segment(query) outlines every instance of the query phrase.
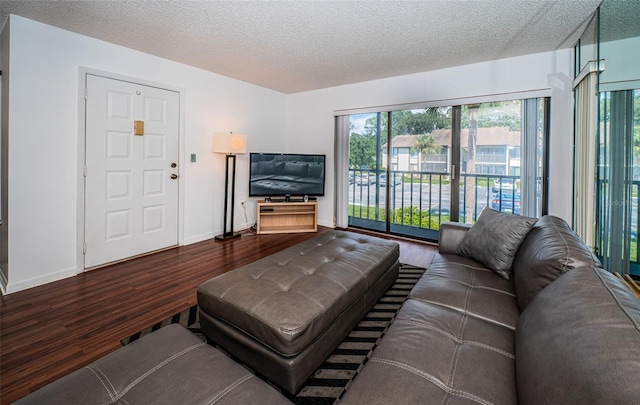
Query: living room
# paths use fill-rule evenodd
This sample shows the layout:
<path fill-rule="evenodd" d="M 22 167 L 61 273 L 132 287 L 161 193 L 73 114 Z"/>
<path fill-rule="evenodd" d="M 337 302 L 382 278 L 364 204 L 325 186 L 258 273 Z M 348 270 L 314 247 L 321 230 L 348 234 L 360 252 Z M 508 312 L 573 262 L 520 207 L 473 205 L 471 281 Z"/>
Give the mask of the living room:
<path fill-rule="evenodd" d="M 572 114 L 570 82 L 573 77 L 570 48 L 382 79 L 289 94 L 257 86 L 13 15 L 4 31 L 10 30 L 11 52 L 2 53 L 11 69 L 3 69 L 10 82 L 10 142 L 6 159 L 9 193 L 3 195 L 12 214 L 7 223 L 9 268 L 2 267 L 8 293 L 77 274 L 84 270 L 82 256 L 83 210 L 80 171 L 83 152 L 79 143 L 79 69 L 88 68 L 100 72 L 113 72 L 126 78 L 142 78 L 153 83 L 164 83 L 184 91 L 184 116 L 180 149 L 183 155 L 179 170 L 180 180 L 179 244 L 189 244 L 220 234 L 223 216 L 220 195 L 224 188 L 224 160 L 212 153 L 213 132 L 232 132 L 248 134 L 248 151 L 266 152 L 314 153 L 327 155 L 327 168 L 334 165 L 334 114 L 345 109 L 385 105 L 398 105 L 427 100 L 463 100 L 484 95 L 527 92 L 545 88 L 552 95 L 549 195 L 549 213 L 571 220 L 571 162 L 564 158 L 572 143 Z M 326 176 L 326 197 L 319 199 L 319 225 L 333 226 L 333 193 L 335 182 L 332 176 Z M 248 163 L 246 155 L 238 157 L 236 201 L 247 200 Z M 248 227 L 241 209 L 237 207 L 235 222 L 239 230 Z M 248 214 L 252 217 L 255 200 L 249 200 Z M 34 245 L 43 250 L 36 255 L 31 251 Z M 197 161 L 190 163 L 190 154 L 195 154 Z M 43 94 L 36 101 L 31 94 Z"/>
<path fill-rule="evenodd" d="M 489 60 L 382 78 L 356 80 L 314 89 L 285 90 L 269 88 L 66 30 L 13 14 L 5 24 L 2 35 L 3 146 L 2 165 L 3 181 L 2 214 L 3 256 L 1 277 L 3 293 L 9 295 L 81 274 L 85 271 L 83 254 L 84 214 L 82 122 L 84 113 L 79 101 L 84 98 L 84 74 L 106 75 L 121 80 L 136 80 L 145 85 L 163 84 L 180 94 L 180 131 L 179 200 L 177 244 L 185 247 L 209 240 L 223 231 L 224 159 L 212 152 L 213 132 L 234 132 L 248 134 L 248 151 L 325 154 L 329 169 L 336 165 L 334 150 L 335 117 L 349 111 L 384 106 L 409 106 L 424 102 L 443 100 L 459 103 L 490 99 L 492 95 L 542 95 L 551 97 L 548 202 L 548 212 L 571 223 L 573 215 L 573 161 L 567 158 L 573 147 L 573 44 L 563 44 L 562 48 L 506 57 L 496 49 Z M 257 199 L 248 196 L 249 170 L 248 155 L 238 155 L 235 228 L 243 231 L 255 224 Z M 318 225 L 327 228 L 334 228 L 335 176 L 330 174 L 326 176 L 325 196 L 318 199 Z M 598 2 L 594 1 L 590 10 L 596 10 Z"/>

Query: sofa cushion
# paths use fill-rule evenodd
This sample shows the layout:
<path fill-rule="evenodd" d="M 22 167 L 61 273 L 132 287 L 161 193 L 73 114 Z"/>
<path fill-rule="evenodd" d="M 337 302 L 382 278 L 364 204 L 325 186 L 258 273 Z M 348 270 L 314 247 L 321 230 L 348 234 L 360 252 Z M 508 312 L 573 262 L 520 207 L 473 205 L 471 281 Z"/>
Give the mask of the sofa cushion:
<path fill-rule="evenodd" d="M 428 269 L 411 291 L 409 297 L 418 300 L 449 308 L 470 317 L 475 318 L 510 329 L 514 331 L 520 314 L 518 308 L 512 281 L 504 279 L 492 271 L 469 258 L 448 254 L 438 254 L 431 263 Z"/>
<path fill-rule="evenodd" d="M 407 299 L 370 359 L 348 388 L 339 404 L 517 404 L 513 340 L 514 336 L 513 329 L 503 327 L 440 305 L 413 299 Z"/>
<path fill-rule="evenodd" d="M 162 328 L 102 358 L 51 383 L 16 402 L 16 404 L 80 405 L 103 404 L 152 404 L 157 405 L 214 403 L 218 405 L 251 403 L 270 404 L 292 404 L 287 399 L 272 387 L 223 353 L 200 339 L 177 323 Z"/>
<path fill-rule="evenodd" d="M 593 266 L 592 267 L 566 273 L 538 294 L 529 304 L 520 317 L 516 331 L 516 369 L 519 403 L 524 405 L 533 404 L 637 404 L 640 396 L 640 303 L 621 282 L 610 273 Z"/>
<path fill-rule="evenodd" d="M 505 279 L 509 280 L 514 257 L 521 243 L 538 219 L 499 212 L 485 206 L 476 222 L 466 234 L 456 250 L 459 255 L 470 257 L 494 271 Z"/>
<path fill-rule="evenodd" d="M 520 246 L 513 263 L 513 275 L 519 308 L 522 312 L 531 300 L 543 289 L 561 275 L 568 271 L 581 267 L 601 266 L 599 261 L 590 250 L 575 234 L 564 220 L 553 216 L 544 216 L 536 224 Z"/>

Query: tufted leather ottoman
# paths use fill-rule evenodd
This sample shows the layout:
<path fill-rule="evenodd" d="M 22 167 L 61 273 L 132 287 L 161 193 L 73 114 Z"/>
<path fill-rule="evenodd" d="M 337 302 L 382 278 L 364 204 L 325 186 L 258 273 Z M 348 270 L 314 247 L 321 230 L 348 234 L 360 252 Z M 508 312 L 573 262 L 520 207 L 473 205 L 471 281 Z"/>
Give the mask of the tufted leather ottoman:
<path fill-rule="evenodd" d="M 206 281 L 198 288 L 198 301 L 202 330 L 214 342 L 282 388 L 293 394 L 331 353 L 349 332 L 393 283 L 397 277 L 399 266 L 399 247 L 396 242 L 349 232 L 331 231 L 240 268 Z"/>

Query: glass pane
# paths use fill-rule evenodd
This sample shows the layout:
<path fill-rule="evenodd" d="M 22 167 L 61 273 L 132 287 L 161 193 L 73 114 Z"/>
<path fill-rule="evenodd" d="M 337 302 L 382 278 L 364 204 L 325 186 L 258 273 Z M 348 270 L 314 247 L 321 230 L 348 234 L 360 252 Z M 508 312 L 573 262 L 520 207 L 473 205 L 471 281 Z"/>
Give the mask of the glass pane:
<path fill-rule="evenodd" d="M 451 106 L 422 109 L 396 111 L 392 112 L 391 154 L 389 176 L 393 181 L 385 181 L 389 186 L 391 206 L 390 230 L 396 233 L 437 240 L 440 224 L 450 219 L 450 182 L 449 173 L 451 150 Z"/>
<path fill-rule="evenodd" d="M 590 61 L 594 61 L 598 59 L 597 54 L 597 37 L 598 19 L 595 14 L 585 29 L 575 49 L 576 53 L 574 73 L 575 78 L 580 72 Z"/>
<path fill-rule="evenodd" d="M 386 143 L 387 133 L 387 113 L 372 113 L 369 114 L 350 115 L 349 157 L 349 225 L 380 231 L 386 231 L 386 210 L 384 185 L 381 192 L 380 176 L 383 172 L 384 165 L 381 151 L 382 145 Z"/>
<path fill-rule="evenodd" d="M 640 188 L 640 89 L 625 91 L 599 93 L 599 118 L 600 122 L 598 144 L 599 149 L 598 162 L 598 252 L 606 269 L 624 274 L 629 273 L 640 274 L 638 242 L 638 230 L 640 226 L 638 195 Z"/>
<path fill-rule="evenodd" d="M 499 211 L 517 214 L 521 213 L 520 177 L 521 173 L 521 100 L 511 100 L 462 106 L 460 144 L 461 177 L 460 182 L 460 222 L 474 223 L 481 210 L 487 206 Z"/>

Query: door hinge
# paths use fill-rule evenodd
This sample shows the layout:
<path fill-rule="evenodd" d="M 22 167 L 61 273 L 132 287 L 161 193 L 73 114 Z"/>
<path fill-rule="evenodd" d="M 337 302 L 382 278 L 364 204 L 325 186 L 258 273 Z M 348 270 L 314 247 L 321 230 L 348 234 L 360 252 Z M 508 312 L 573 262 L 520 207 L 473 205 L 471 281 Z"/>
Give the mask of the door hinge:
<path fill-rule="evenodd" d="M 87 166 L 84 166 L 83 169 L 83 175 L 86 179 L 87 175 Z"/>
<path fill-rule="evenodd" d="M 86 242 L 84 242 L 83 245 L 83 254 L 86 254 L 87 248 Z"/>
<path fill-rule="evenodd" d="M 84 90 L 84 99 L 87 100 L 88 100 L 88 90 L 86 87 Z"/>

